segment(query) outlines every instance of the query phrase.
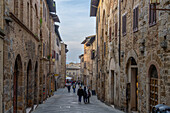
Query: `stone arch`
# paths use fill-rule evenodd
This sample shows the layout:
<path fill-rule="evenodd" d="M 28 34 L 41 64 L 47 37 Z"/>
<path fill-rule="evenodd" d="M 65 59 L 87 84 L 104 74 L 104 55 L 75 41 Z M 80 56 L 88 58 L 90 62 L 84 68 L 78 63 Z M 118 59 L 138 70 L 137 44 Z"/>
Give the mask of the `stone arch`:
<path fill-rule="evenodd" d="M 116 63 L 114 58 L 110 58 L 109 67 L 109 85 L 111 89 L 109 91 L 110 99 L 109 100 L 111 104 L 114 104 L 115 103 L 114 99 L 115 101 L 114 97 L 115 99 L 115 82 L 116 78 L 115 80 L 116 74 L 115 75 L 116 67 Z"/>
<path fill-rule="evenodd" d="M 152 84 L 153 87 L 153 85 L 151 81 L 151 76 L 153 73 L 153 69 L 155 69 L 156 70 L 154 74 L 156 73 L 157 74 L 157 78 L 155 77 L 157 80 L 153 82 L 157 83 L 156 88 L 157 86 L 157 98 L 158 100 L 156 104 L 155 102 L 155 105 L 160 103 L 161 96 L 160 92 L 161 92 L 160 80 L 161 78 L 160 71 L 162 64 L 160 64 L 156 61 L 158 61 L 161 59 L 157 60 L 159 59 L 156 60 L 156 59 L 152 59 L 154 57 L 152 57 L 153 54 L 152 54 L 148 57 L 149 59 L 151 55 L 151 60 L 148 64 L 147 69 L 147 78 L 146 82 L 147 80 L 146 84 L 147 82 L 146 87 L 148 92 L 147 93 L 147 111 L 151 111 L 150 102 L 151 90 L 150 86 L 151 88 L 150 84 Z"/>
<path fill-rule="evenodd" d="M 38 62 L 36 61 L 34 72 L 34 104 L 35 106 L 38 102 Z"/>
<path fill-rule="evenodd" d="M 21 105 L 24 105 L 24 92 L 23 94 L 24 90 L 23 88 L 24 86 L 23 74 L 22 65 L 21 56 L 18 54 L 16 58 L 14 67 L 14 71 L 13 76 L 14 74 L 13 81 L 13 113 L 22 112 L 23 112 L 24 108 L 25 107 Z"/>
<path fill-rule="evenodd" d="M 27 80 L 26 84 L 27 82 L 26 87 L 27 85 L 26 90 L 26 96 L 27 94 L 26 99 L 26 104 L 27 106 L 25 107 L 29 108 L 32 107 L 33 103 L 33 81 L 34 83 L 33 77 L 32 66 L 32 62 L 30 59 L 27 66 L 27 79 L 25 80 Z"/>
<path fill-rule="evenodd" d="M 133 57 L 134 58 L 136 62 L 138 62 L 138 56 L 136 52 L 134 51 L 136 50 L 131 49 L 133 50 L 130 50 L 126 56 L 127 56 L 125 60 L 125 66 L 128 66 L 126 65 L 128 62 L 129 58 Z M 137 65 L 138 65 L 139 64 L 137 64 Z"/>
<path fill-rule="evenodd" d="M 129 51 L 129 52 L 127 56 L 125 67 L 126 67 L 125 70 L 125 74 L 127 75 L 126 79 L 127 77 L 126 82 L 126 104 L 127 102 L 126 110 L 130 112 L 131 111 L 138 111 L 138 70 L 137 57 L 136 53 L 133 50 Z"/>

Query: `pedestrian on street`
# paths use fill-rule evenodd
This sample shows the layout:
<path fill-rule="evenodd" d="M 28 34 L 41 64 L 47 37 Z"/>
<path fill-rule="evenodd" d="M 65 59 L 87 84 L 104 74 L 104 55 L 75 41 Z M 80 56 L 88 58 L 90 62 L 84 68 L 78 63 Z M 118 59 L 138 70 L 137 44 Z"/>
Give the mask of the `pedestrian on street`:
<path fill-rule="evenodd" d="M 84 93 L 84 92 L 81 86 L 80 86 L 77 92 L 77 94 L 79 98 L 79 102 L 81 103 L 81 99 Z"/>
<path fill-rule="evenodd" d="M 83 97 L 85 105 L 87 102 L 87 93 L 86 86 L 84 86 L 84 96 Z"/>
<path fill-rule="evenodd" d="M 76 87 L 76 85 L 74 83 L 72 87 L 73 89 L 74 94 L 75 93 Z"/>
<path fill-rule="evenodd" d="M 88 89 L 87 94 L 88 92 L 87 97 L 88 103 L 90 103 L 91 92 L 89 88 Z"/>

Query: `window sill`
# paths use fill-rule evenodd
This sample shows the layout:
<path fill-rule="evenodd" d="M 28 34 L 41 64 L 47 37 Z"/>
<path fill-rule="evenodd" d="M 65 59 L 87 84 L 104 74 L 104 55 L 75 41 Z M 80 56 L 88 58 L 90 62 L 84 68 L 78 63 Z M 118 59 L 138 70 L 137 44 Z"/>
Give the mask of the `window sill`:
<path fill-rule="evenodd" d="M 156 22 L 152 22 L 154 23 L 149 23 L 149 27 L 152 27 L 156 25 Z"/>
<path fill-rule="evenodd" d="M 138 28 L 136 28 L 133 30 L 133 34 L 134 33 L 138 32 Z"/>

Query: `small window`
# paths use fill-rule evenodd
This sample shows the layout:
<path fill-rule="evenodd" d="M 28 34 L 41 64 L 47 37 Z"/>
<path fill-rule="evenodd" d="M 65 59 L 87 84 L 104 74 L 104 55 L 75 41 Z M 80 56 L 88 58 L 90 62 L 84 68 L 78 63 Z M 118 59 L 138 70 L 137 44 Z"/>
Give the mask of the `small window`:
<path fill-rule="evenodd" d="M 152 26 L 156 24 L 156 10 L 153 10 L 156 8 L 156 4 L 150 4 L 149 7 L 149 25 Z"/>
<path fill-rule="evenodd" d="M 122 18 L 122 33 L 124 37 L 126 34 L 126 13 Z"/>
<path fill-rule="evenodd" d="M 106 56 L 106 42 L 104 42 L 104 56 Z"/>
<path fill-rule="evenodd" d="M 117 38 L 117 33 L 118 23 L 115 23 L 115 38 Z"/>
<path fill-rule="evenodd" d="M 138 7 L 134 9 L 133 10 L 133 30 L 134 32 L 138 31 Z"/>
<path fill-rule="evenodd" d="M 111 43 L 111 38 L 112 34 L 111 31 L 112 33 L 112 28 L 110 26 L 109 31 L 109 40 Z"/>

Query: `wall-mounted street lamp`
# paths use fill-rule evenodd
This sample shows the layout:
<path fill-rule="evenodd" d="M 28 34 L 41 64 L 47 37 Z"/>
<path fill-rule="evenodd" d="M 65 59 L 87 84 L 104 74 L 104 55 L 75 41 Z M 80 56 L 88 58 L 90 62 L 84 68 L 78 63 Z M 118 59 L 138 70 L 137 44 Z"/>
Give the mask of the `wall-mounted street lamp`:
<path fill-rule="evenodd" d="M 150 0 L 150 4 L 156 4 L 157 5 L 160 4 L 160 0 Z M 158 10 L 166 11 L 170 11 L 170 9 L 158 9 L 160 8 L 157 9 L 156 6 L 151 10 Z"/>

